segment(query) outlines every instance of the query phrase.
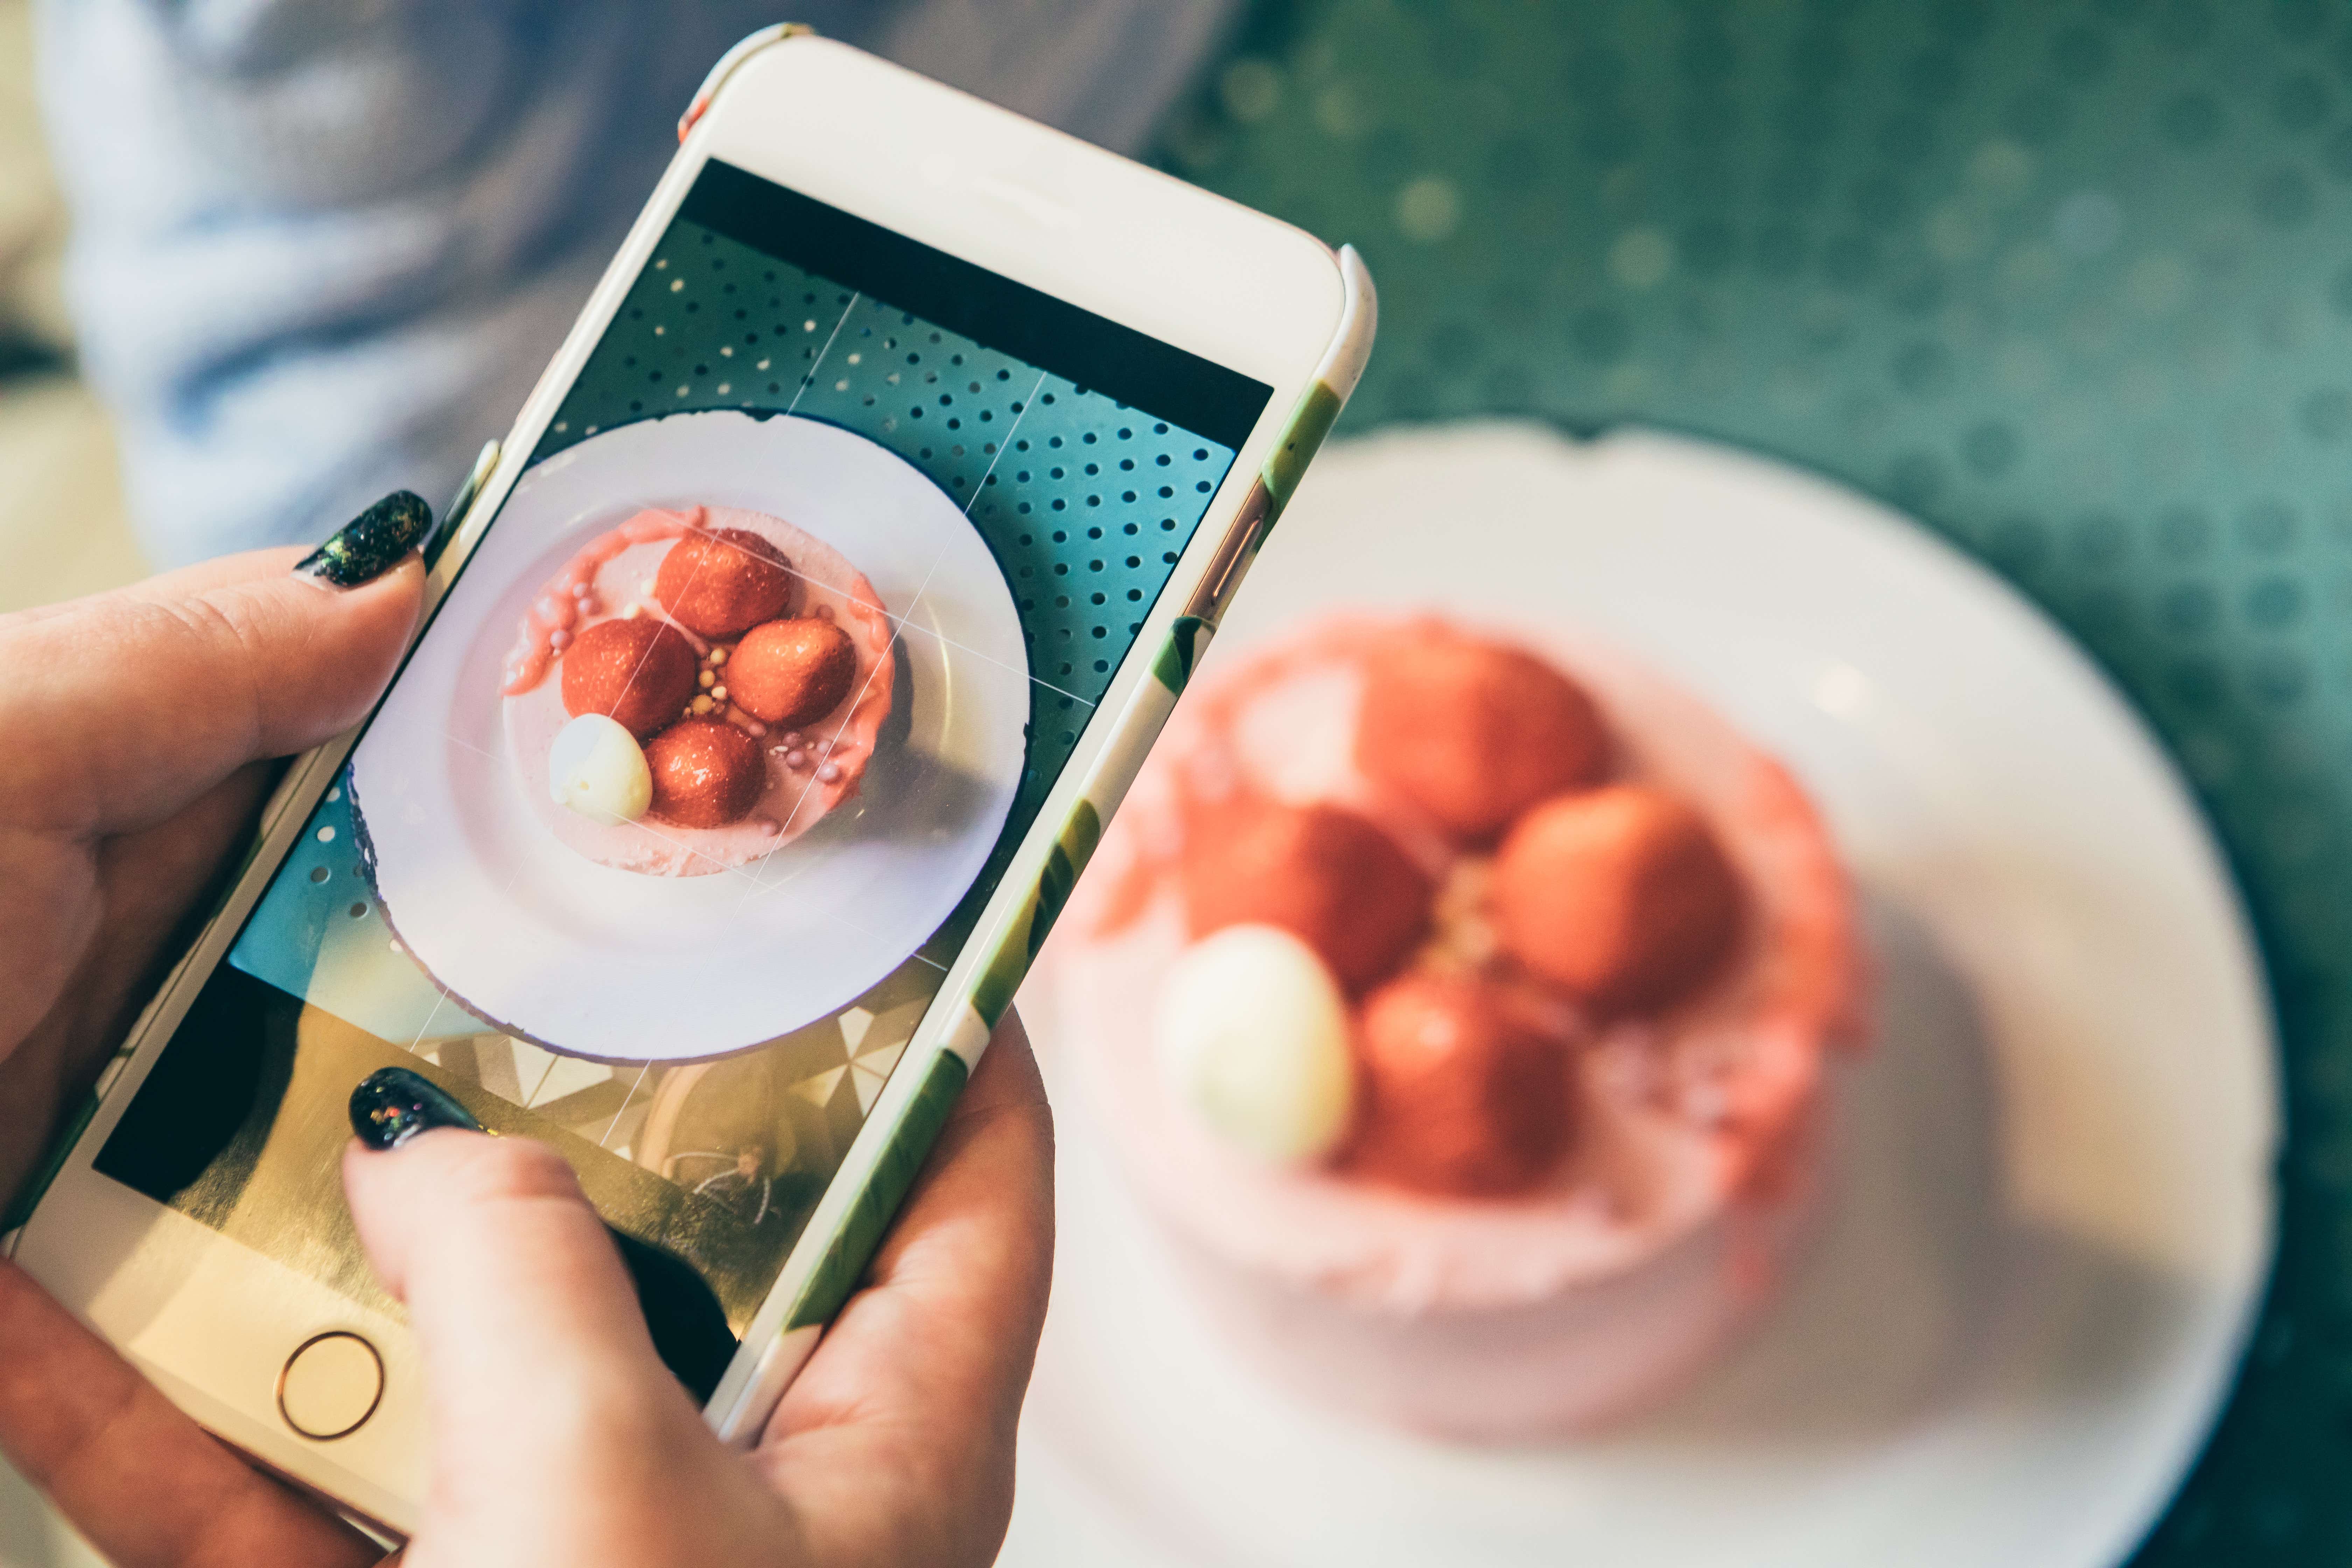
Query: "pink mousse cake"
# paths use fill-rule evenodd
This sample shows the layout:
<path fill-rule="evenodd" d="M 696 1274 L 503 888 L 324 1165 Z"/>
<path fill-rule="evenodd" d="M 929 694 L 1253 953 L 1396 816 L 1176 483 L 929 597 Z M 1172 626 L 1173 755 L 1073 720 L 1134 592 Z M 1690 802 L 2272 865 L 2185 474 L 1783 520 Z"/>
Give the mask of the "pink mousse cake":
<path fill-rule="evenodd" d="M 1634 661 L 1595 643 L 1547 637 L 1542 653 L 1435 621 L 1339 617 L 1307 627 L 1190 691 L 1077 890 L 1055 970 L 1081 1079 L 1118 1135 L 1120 1155 L 1212 1310 L 1252 1361 L 1318 1401 L 1393 1425 L 1468 1441 L 1527 1441 L 1580 1433 L 1651 1406 L 1691 1374 L 1768 1300 L 1817 1194 L 1826 1048 L 1862 1037 L 1864 969 L 1848 883 L 1816 814 L 1787 772 L 1699 701 Z M 1221 984 L 1188 960 L 1239 926 L 1318 956 L 1336 1041 L 1331 1078 L 1233 1056 L 1290 1049 L 1255 1020 L 1315 1016 L 1305 1001 L 1181 993 Z M 1221 1065 L 1196 1095 L 1168 1051 L 1171 1016 L 1233 1016 Z"/>
<path fill-rule="evenodd" d="M 799 838 L 858 790 L 893 700 L 892 625 L 870 582 L 832 546 L 782 519 L 738 509 L 697 506 L 678 512 L 649 508 L 585 543 L 534 599 L 501 679 L 504 732 L 513 775 L 538 818 L 572 850 L 607 867 L 654 876 L 698 876 L 745 866 Z M 560 734 L 585 711 L 612 716 L 632 733 L 651 769 L 652 805 L 632 819 L 610 821 L 566 808 L 550 790 L 551 758 Z M 584 661 L 601 655 L 606 667 L 592 671 Z"/>

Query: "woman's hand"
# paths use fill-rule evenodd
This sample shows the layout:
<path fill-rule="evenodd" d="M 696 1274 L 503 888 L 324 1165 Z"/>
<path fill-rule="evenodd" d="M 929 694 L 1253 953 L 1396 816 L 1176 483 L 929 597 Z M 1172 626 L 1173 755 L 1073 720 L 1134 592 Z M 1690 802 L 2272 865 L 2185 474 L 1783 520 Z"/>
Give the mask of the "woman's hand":
<path fill-rule="evenodd" d="M 1011 1018 L 986 1052 L 862 1291 L 850 1300 L 749 1455 L 724 1449 L 656 1354 L 616 1250 L 560 1156 L 534 1142 L 446 1130 L 425 1132 L 382 1153 L 355 1143 L 345 1159 L 345 1187 L 378 1272 L 406 1304 L 424 1352 L 434 1452 L 423 1523 L 404 1561 L 412 1568 L 546 1568 L 987 1564 L 1001 1543 L 1012 1500 L 1015 1425 L 1045 1310 L 1052 1237 L 1050 1120 L 1025 1036 Z"/>
<path fill-rule="evenodd" d="M 433 1462 L 421 1526 L 402 1560 L 406 1568 L 880 1568 L 989 1563 L 1002 1541 L 1012 1503 L 1015 1426 L 1045 1311 L 1052 1243 L 1052 1125 L 1024 1034 L 1010 1016 L 991 1045 L 874 1266 L 748 1455 L 723 1447 L 655 1352 L 615 1247 L 560 1156 L 532 1141 L 439 1129 L 381 1152 L 352 1143 L 344 1182 L 372 1259 L 407 1307 L 425 1360 Z M 20 1272 L 0 1264 L 0 1445 L 110 1560 L 127 1568 L 367 1563 L 380 1553 L 315 1504 L 253 1470 L 206 1436 Z"/>
<path fill-rule="evenodd" d="M 1043 1316 L 1051 1247 L 1051 1127 L 1025 1037 L 1009 1019 L 977 1071 L 883 1252 L 749 1455 L 722 1448 L 654 1352 L 615 1248 L 559 1158 L 530 1142 L 438 1130 L 382 1153 L 353 1145 L 345 1182 L 370 1257 L 409 1309 L 425 1360 L 434 1458 L 424 1520 L 404 1561 L 417 1565 L 986 1563 L 1009 1514 L 1014 1423 Z M 416 615 L 423 574 L 413 556 L 363 585 L 339 592 L 289 574 L 291 551 L 216 562 L 110 595 L 0 620 L 0 1194 L 14 1189 L 97 1070 L 268 787 L 267 759 L 314 744 L 361 717 L 389 676 Z M 258 1472 L 207 1436 L 17 1269 L 0 1263 L 0 1447 L 95 1543 L 124 1568 L 222 1563 L 362 1564 L 382 1554 L 315 1502 Z"/>
<path fill-rule="evenodd" d="M 0 1199 L 14 1194 L 151 991 L 156 965 L 195 901 L 222 876 L 224 858 L 247 830 L 274 773 L 268 763 L 327 739 L 362 718 L 388 679 L 417 617 L 424 574 L 405 540 L 398 565 L 349 590 L 294 571 L 300 550 L 267 551 L 225 558 L 114 593 L 0 618 Z"/>

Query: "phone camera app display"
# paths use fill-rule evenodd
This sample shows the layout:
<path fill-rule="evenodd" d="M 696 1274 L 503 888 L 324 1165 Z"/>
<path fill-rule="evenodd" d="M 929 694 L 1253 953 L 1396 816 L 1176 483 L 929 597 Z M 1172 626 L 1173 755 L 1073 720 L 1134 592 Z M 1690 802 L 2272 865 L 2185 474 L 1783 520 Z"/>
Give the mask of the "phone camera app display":
<path fill-rule="evenodd" d="M 489 1127 L 552 1142 L 616 1230 L 691 1267 L 740 1335 L 864 1122 L 1265 403 L 1265 386 L 720 163 L 710 164 L 655 248 L 379 711 L 98 1157 L 98 1169 L 268 1255 L 389 1310 L 357 1251 L 334 1174 L 352 1085 L 385 1065 L 426 1074 Z"/>

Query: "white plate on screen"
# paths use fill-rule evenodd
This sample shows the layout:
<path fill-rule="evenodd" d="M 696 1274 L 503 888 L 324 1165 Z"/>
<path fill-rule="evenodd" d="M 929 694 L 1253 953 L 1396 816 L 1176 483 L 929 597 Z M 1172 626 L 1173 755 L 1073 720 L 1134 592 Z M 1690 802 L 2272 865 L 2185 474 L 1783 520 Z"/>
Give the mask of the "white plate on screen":
<path fill-rule="evenodd" d="M 2210 837 L 2170 763 L 2133 713 L 2065 638 L 2003 584 L 1875 502 L 1770 461 L 1684 438 L 1630 432 L 1582 446 L 1528 426 L 1477 425 L 1388 434 L 1328 452 L 1283 521 L 1210 658 L 1212 667 L 1304 615 L 1343 605 L 1433 606 L 1496 623 L 1589 628 L 1682 678 L 1793 766 L 1821 804 L 1863 889 L 1879 969 L 1881 1031 L 1870 1057 L 1841 1075 L 1826 1226 L 1758 1331 L 1664 1409 L 1607 1438 L 1543 1450 L 1475 1451 L 1346 1425 L 1254 1381 L 1202 1325 L 1118 1178 L 1089 1106 L 1062 1095 L 1061 1231 L 1051 1313 L 1027 1414 L 1008 1565 L 1641 1564 L 1666 1568 L 2100 1568 L 2127 1557 L 2191 1464 L 2226 1394 L 2273 1256 L 2278 1089 L 2267 997 L 2240 904 Z M 1047 977 L 1024 995 L 1054 1089 L 1068 1082 Z"/>
<path fill-rule="evenodd" d="M 1027 660 L 1016 610 L 994 559 L 957 503 L 904 459 L 865 437 L 815 420 L 710 411 L 634 424 L 593 437 L 528 471 L 481 542 L 352 760 L 352 796 L 373 850 L 375 885 L 392 925 L 435 981 L 470 1012 L 562 1051 L 611 1059 L 683 1059 L 745 1048 L 834 1013 L 898 968 L 950 913 L 993 847 L 1022 773 L 1028 705 Z M 569 850 L 530 813 L 506 758 L 497 689 L 506 653 L 538 588 L 582 544 L 644 506 L 738 506 L 786 519 L 835 548 L 868 578 L 897 623 L 898 697 L 859 795 L 775 854 L 729 873 L 666 879 L 601 867 Z"/>

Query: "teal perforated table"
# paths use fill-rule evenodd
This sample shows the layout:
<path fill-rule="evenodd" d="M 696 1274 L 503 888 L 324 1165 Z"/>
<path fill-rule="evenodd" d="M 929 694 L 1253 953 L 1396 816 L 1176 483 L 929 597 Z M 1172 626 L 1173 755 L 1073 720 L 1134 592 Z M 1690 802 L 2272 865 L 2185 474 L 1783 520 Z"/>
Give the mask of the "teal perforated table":
<path fill-rule="evenodd" d="M 1171 170 L 1364 250 L 1382 291 L 1381 342 L 1341 430 L 1496 412 L 1542 416 L 1580 431 L 1631 421 L 1691 430 L 1770 452 L 1888 499 L 2004 574 L 2079 637 L 2144 712 L 2193 778 L 2247 891 L 2277 1001 L 2289 1097 L 2281 1257 L 2245 1368 L 2210 1448 L 2137 1561 L 2140 1564 L 2352 1562 L 2352 8 L 2308 0 L 1309 0 L 1260 6 L 1161 146 Z"/>

